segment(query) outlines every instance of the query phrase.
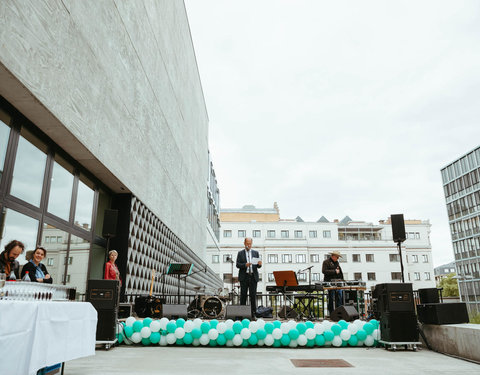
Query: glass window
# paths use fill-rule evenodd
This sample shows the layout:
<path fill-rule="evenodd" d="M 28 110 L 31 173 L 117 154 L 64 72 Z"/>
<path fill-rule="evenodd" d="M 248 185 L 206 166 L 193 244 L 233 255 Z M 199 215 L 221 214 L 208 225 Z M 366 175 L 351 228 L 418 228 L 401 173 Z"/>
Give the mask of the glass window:
<path fill-rule="evenodd" d="M 224 230 L 223 233 L 223 237 L 228 238 L 232 237 L 232 231 L 230 230 Z"/>
<path fill-rule="evenodd" d="M 295 238 L 302 238 L 303 236 L 303 232 L 300 230 L 295 230 L 294 233 Z"/>
<path fill-rule="evenodd" d="M 268 282 L 270 282 L 274 281 L 274 277 L 273 273 L 268 273 Z"/>
<path fill-rule="evenodd" d="M 51 180 L 49 200 L 48 203 L 48 211 L 53 214 L 69 222 L 70 205 L 74 178 L 73 174 L 73 167 L 61 158 L 56 156 L 56 161 L 54 162 Z"/>
<path fill-rule="evenodd" d="M 26 263 L 25 254 L 28 249 L 32 250 L 36 245 L 39 221 L 37 220 L 13 210 L 4 208 L 1 214 L 0 223 L 4 223 L 2 228 L 0 230 L 2 230 L 0 244 L 0 249 L 3 251 L 6 244 L 13 240 L 21 241 L 25 246 L 25 250 L 17 259 L 21 265 Z"/>
<path fill-rule="evenodd" d="M 312 276 L 312 281 L 320 281 L 320 273 L 313 273 L 311 274 Z"/>
<path fill-rule="evenodd" d="M 414 272 L 414 279 L 417 281 L 421 280 L 420 279 L 420 272 Z"/>
<path fill-rule="evenodd" d="M 253 230 L 252 235 L 255 238 L 260 238 L 261 236 L 261 231 L 259 230 Z"/>
<path fill-rule="evenodd" d="M 354 280 L 362 280 L 362 273 L 360 272 L 358 273 L 354 273 Z"/>
<path fill-rule="evenodd" d="M 289 238 L 289 231 L 287 230 L 282 230 L 281 233 L 281 238 Z"/>
<path fill-rule="evenodd" d="M 424 273 L 425 279 L 426 280 L 430 280 L 431 279 L 430 274 L 430 272 L 426 272 Z"/>
<path fill-rule="evenodd" d="M 399 262 L 400 260 L 400 255 L 398 254 L 389 254 L 390 262 Z"/>
<path fill-rule="evenodd" d="M 310 258 L 311 263 L 318 263 L 320 262 L 319 255 L 317 254 L 312 254 L 311 253 Z"/>
<path fill-rule="evenodd" d="M 412 262 L 414 263 L 418 263 L 418 255 L 412 255 Z"/>
<path fill-rule="evenodd" d="M 246 230 L 238 230 L 238 237 L 241 238 L 245 238 L 246 236 Z"/>
<path fill-rule="evenodd" d="M 306 273 L 300 273 L 296 276 L 299 276 L 296 278 L 300 281 L 306 281 Z"/>
<path fill-rule="evenodd" d="M 296 263 L 306 263 L 306 255 L 304 254 L 296 254 Z"/>
<path fill-rule="evenodd" d="M 63 284 L 63 276 L 65 272 L 65 263 L 64 261 L 67 255 L 68 245 L 68 233 L 61 230 L 51 225 L 44 223 L 43 225 L 41 245 L 47 250 L 47 255 L 52 264 L 48 263 L 48 271 L 52 278 L 54 284 Z M 101 267 L 103 267 L 105 253 L 102 254 L 101 261 Z M 57 237 L 64 238 L 64 240 L 57 243 Z M 53 238 L 56 241 L 46 241 L 47 237 L 49 239 Z M 82 270 L 86 274 L 86 268 Z M 100 277 L 103 278 L 103 272 Z"/>
<path fill-rule="evenodd" d="M 422 255 L 423 261 L 424 263 L 428 263 L 428 255 L 424 255 L 426 254 Z"/>
<path fill-rule="evenodd" d="M 268 230 L 267 233 L 267 237 L 270 238 L 275 238 L 275 230 Z"/>
<path fill-rule="evenodd" d="M 75 215 L 75 225 L 79 226 L 86 230 L 91 230 L 92 211 L 93 211 L 94 194 L 93 185 L 92 183 L 82 176 L 80 178 L 78 185 L 78 189 L 76 206 Z"/>
<path fill-rule="evenodd" d="M 259 275 L 259 281 L 262 281 L 262 273 L 259 273 L 258 277 Z"/>
<path fill-rule="evenodd" d="M 42 147 L 42 149 L 47 149 L 39 140 L 27 131 L 22 129 L 21 134 L 28 138 L 28 140 L 21 135 L 19 139 L 15 163 L 12 180 L 11 190 L 11 194 L 39 208 L 43 185 L 45 168 L 47 156 L 45 152 L 36 147 L 37 145 Z"/>
<path fill-rule="evenodd" d="M 361 258 L 360 254 L 352 254 L 352 261 L 355 262 L 361 262 Z"/>
<path fill-rule="evenodd" d="M 231 261 L 232 259 L 231 254 L 224 254 L 223 257 L 223 263 L 226 263 Z"/>
<path fill-rule="evenodd" d="M 323 231 L 323 238 L 331 238 L 331 232 L 330 230 L 327 230 Z"/>
<path fill-rule="evenodd" d="M 212 255 L 212 263 L 219 263 L 219 255 Z"/>
<path fill-rule="evenodd" d="M 230 273 L 224 273 L 223 276 L 223 281 L 226 282 L 231 283 L 232 281 L 232 274 Z"/>
<path fill-rule="evenodd" d="M 90 252 L 90 262 L 89 279 L 103 279 L 105 271 L 104 266 L 105 259 L 106 255 L 106 248 L 100 245 L 92 244 Z"/>
<path fill-rule="evenodd" d="M 83 301 L 86 289 L 88 264 L 90 253 L 90 242 L 77 236 L 71 235 L 70 244 L 70 249 L 68 257 L 73 259 L 68 261 L 67 270 L 67 275 L 70 275 L 70 280 L 66 280 L 66 285 L 70 285 L 76 287 L 77 294 L 75 299 Z"/>
<path fill-rule="evenodd" d="M 348 261 L 347 255 L 345 254 L 341 254 L 342 256 L 338 258 L 339 263 L 347 263 Z M 345 278 L 346 280 L 346 277 Z"/>
<path fill-rule="evenodd" d="M 374 262 L 374 254 L 366 254 L 366 262 Z"/>
<path fill-rule="evenodd" d="M 376 274 L 371 272 L 367 273 L 368 282 L 369 281 L 375 281 L 376 279 Z"/>
<path fill-rule="evenodd" d="M 276 254 L 268 254 L 267 259 L 268 257 L 268 263 L 278 263 L 278 255 Z"/>
<path fill-rule="evenodd" d="M 316 230 L 312 230 L 310 231 L 309 232 L 309 237 L 312 238 L 317 238 L 317 232 Z"/>
<path fill-rule="evenodd" d="M 282 263 L 292 263 L 292 255 L 290 254 L 282 254 Z"/>
<path fill-rule="evenodd" d="M 2 176 L 4 164 L 8 142 L 10 132 L 10 128 L 8 125 L 10 122 L 10 117 L 4 112 L 0 108 L 0 180 Z"/>
<path fill-rule="evenodd" d="M 401 272 L 391 272 L 391 278 L 393 281 L 396 280 L 401 280 Z"/>
<path fill-rule="evenodd" d="M 54 258 L 47 258 L 47 265 L 49 266 L 53 266 L 54 264 Z"/>

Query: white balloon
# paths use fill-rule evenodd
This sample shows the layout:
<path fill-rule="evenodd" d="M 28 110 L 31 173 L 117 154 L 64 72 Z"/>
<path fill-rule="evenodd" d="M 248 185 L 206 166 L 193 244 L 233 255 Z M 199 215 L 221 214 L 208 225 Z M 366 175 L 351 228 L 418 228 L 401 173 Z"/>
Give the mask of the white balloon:
<path fill-rule="evenodd" d="M 227 327 L 226 323 L 222 322 L 220 322 L 219 324 L 218 322 L 217 329 L 218 333 L 221 334 L 225 333 L 226 329 L 227 331 Z"/>
<path fill-rule="evenodd" d="M 342 340 L 340 336 L 335 336 L 333 340 L 332 341 L 332 345 L 336 347 L 340 347 L 342 344 Z"/>
<path fill-rule="evenodd" d="M 324 325 L 324 330 L 330 330 L 330 329 L 333 325 L 335 323 L 325 320 L 322 323 L 323 327 Z"/>
<path fill-rule="evenodd" d="M 364 344 L 369 347 L 374 345 L 374 339 L 372 335 L 367 335 L 366 340 L 365 338 Z"/>
<path fill-rule="evenodd" d="M 250 328 L 251 333 L 253 333 L 257 332 L 258 328 L 258 325 L 256 321 L 251 321 L 249 325 L 249 330 Z"/>
<path fill-rule="evenodd" d="M 318 323 L 315 323 L 314 328 L 314 332 L 315 330 L 316 335 L 320 335 L 324 333 L 325 329 L 325 328 L 322 324 Z"/>
<path fill-rule="evenodd" d="M 264 340 L 260 339 L 259 339 L 257 343 L 257 346 L 264 346 L 265 342 L 264 344 Z"/>
<path fill-rule="evenodd" d="M 243 328 L 240 333 L 241 338 L 244 339 L 248 340 L 251 336 L 251 331 L 247 328 Z"/>
<path fill-rule="evenodd" d="M 360 339 L 357 343 L 357 346 L 363 346 L 364 345 L 364 341 L 360 341 Z"/>
<path fill-rule="evenodd" d="M 136 320 L 136 318 L 131 316 L 127 318 L 125 322 L 126 324 L 126 326 L 133 326 L 133 322 L 134 324 Z"/>
<path fill-rule="evenodd" d="M 176 343 L 176 338 L 174 333 L 170 333 L 166 335 L 167 344 L 171 345 Z"/>
<path fill-rule="evenodd" d="M 151 332 L 159 332 L 161 328 L 161 325 L 159 320 L 153 320 L 150 324 L 150 328 Z"/>
<path fill-rule="evenodd" d="M 233 347 L 234 345 L 232 340 L 227 340 L 226 345 L 224 346 L 229 347 Z"/>
<path fill-rule="evenodd" d="M 160 324 L 161 330 L 166 330 L 166 327 L 169 321 L 166 317 L 160 319 Z"/>
<path fill-rule="evenodd" d="M 293 329 L 295 329 L 297 325 L 297 322 L 293 320 L 289 320 L 287 323 L 288 326 L 290 330 Z"/>
<path fill-rule="evenodd" d="M 272 346 L 274 342 L 274 336 L 273 338 L 272 334 L 267 334 L 267 335 L 264 340 L 265 345 L 268 346 Z"/>
<path fill-rule="evenodd" d="M 185 332 L 190 333 L 192 331 L 195 326 L 193 321 L 189 320 L 187 320 L 184 325 L 183 327 L 185 331 Z"/>
<path fill-rule="evenodd" d="M 340 336 L 341 339 L 347 341 L 349 340 L 351 336 L 351 332 L 347 329 L 345 329 L 341 331 L 339 336 Z"/>
<path fill-rule="evenodd" d="M 141 334 L 139 333 L 141 332 L 135 332 L 131 335 L 130 339 L 132 342 L 137 343 L 141 342 L 142 338 Z"/>
<path fill-rule="evenodd" d="M 177 339 L 182 339 L 185 335 L 185 331 L 182 327 L 178 327 L 178 329 L 177 327 L 174 334 Z"/>
<path fill-rule="evenodd" d="M 192 343 L 193 346 L 199 346 L 200 344 L 200 340 L 197 338 L 195 338 Z"/>
<path fill-rule="evenodd" d="M 265 325 L 265 321 L 263 319 L 259 319 L 255 322 L 257 323 L 258 329 L 263 329 Z"/>
<path fill-rule="evenodd" d="M 143 327 L 140 332 L 142 338 L 146 338 L 150 337 L 151 333 L 151 331 L 149 327 Z"/>
<path fill-rule="evenodd" d="M 200 327 L 202 323 L 202 320 L 198 318 L 197 318 L 192 322 L 194 322 L 194 326 L 196 327 Z"/>
<path fill-rule="evenodd" d="M 208 333 L 208 336 L 210 340 L 216 340 L 218 338 L 219 334 L 218 330 L 214 328 L 211 328 Z"/>
<path fill-rule="evenodd" d="M 332 341 L 325 341 L 325 345 L 323 346 L 327 347 L 332 345 Z"/>
<path fill-rule="evenodd" d="M 283 334 L 281 330 L 282 329 L 276 328 L 272 331 L 272 334 L 273 338 L 278 340 L 279 339 L 282 337 Z"/>
<path fill-rule="evenodd" d="M 372 337 L 376 340 L 379 340 L 380 338 L 380 333 L 379 329 L 375 329 L 372 333 Z"/>
<path fill-rule="evenodd" d="M 315 329 L 311 328 L 308 328 L 305 332 L 305 337 L 310 340 L 314 339 L 316 335 Z"/>
<path fill-rule="evenodd" d="M 165 335 L 161 335 L 159 343 L 160 346 L 167 346 L 167 339 Z"/>
<path fill-rule="evenodd" d="M 117 334 L 121 334 L 123 332 L 124 328 L 123 324 L 117 324 L 116 327 L 116 332 Z"/>
<path fill-rule="evenodd" d="M 227 329 L 231 329 L 233 327 L 234 321 L 231 319 L 229 319 L 225 321 L 225 323 L 227 327 Z"/>
<path fill-rule="evenodd" d="M 308 341 L 306 336 L 304 335 L 299 335 L 299 336 L 296 341 L 297 341 L 298 345 L 301 346 L 305 346 L 307 344 L 307 340 Z M 313 329 L 312 330 L 313 332 Z"/>
<path fill-rule="evenodd" d="M 298 344 L 297 340 L 291 340 L 288 345 L 290 347 L 294 348 L 298 346 Z"/>
<path fill-rule="evenodd" d="M 210 339 L 207 334 L 202 334 L 202 335 L 199 340 L 201 345 L 205 346 L 209 344 L 210 340 Z"/>
<path fill-rule="evenodd" d="M 234 346 L 241 346 L 243 342 L 243 341 L 242 337 L 238 334 L 236 334 L 233 339 L 232 341 Z"/>
<path fill-rule="evenodd" d="M 354 324 L 349 324 L 347 330 L 348 328 L 348 331 L 353 335 L 357 333 L 359 328 L 358 327 L 357 325 L 353 323 Z"/>
<path fill-rule="evenodd" d="M 287 324 L 289 323 L 282 323 L 280 328 L 282 333 L 283 334 L 287 334 L 289 332 L 290 328 L 291 327 Z"/>

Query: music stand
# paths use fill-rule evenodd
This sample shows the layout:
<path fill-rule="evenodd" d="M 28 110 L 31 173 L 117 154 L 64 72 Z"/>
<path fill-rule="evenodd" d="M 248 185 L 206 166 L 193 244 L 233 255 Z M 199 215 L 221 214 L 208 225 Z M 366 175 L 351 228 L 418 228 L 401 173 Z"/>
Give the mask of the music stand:
<path fill-rule="evenodd" d="M 275 271 L 273 272 L 275 280 L 277 286 L 285 288 L 289 286 L 293 286 L 294 287 L 299 285 L 296 273 L 294 271 L 288 270 L 290 271 Z"/>
<path fill-rule="evenodd" d="M 178 293 L 177 294 L 177 302 L 179 305 L 180 301 L 180 278 L 182 275 L 186 275 L 186 276 L 190 275 L 193 269 L 193 264 L 191 263 L 172 263 L 168 266 L 166 274 L 169 275 L 177 275 L 178 280 L 177 289 Z"/>

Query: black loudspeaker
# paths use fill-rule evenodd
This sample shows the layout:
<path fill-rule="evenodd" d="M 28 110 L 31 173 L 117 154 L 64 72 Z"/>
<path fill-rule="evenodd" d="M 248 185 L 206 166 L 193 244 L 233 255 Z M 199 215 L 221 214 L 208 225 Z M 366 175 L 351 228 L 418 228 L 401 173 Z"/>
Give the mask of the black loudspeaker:
<path fill-rule="evenodd" d="M 106 209 L 104 213 L 103 227 L 102 232 L 102 236 L 105 238 L 114 237 L 116 234 L 118 215 L 118 210 L 108 209 Z"/>
<path fill-rule="evenodd" d="M 415 307 L 413 295 L 412 283 L 386 283 L 384 284 L 377 284 L 374 289 L 372 295 L 374 302 L 374 311 L 378 317 L 382 312 L 404 311 L 415 311 Z"/>
<path fill-rule="evenodd" d="M 172 319 L 187 318 L 187 311 L 188 305 L 186 304 L 164 304 L 162 309 L 162 313 L 163 317 L 166 317 Z"/>
<path fill-rule="evenodd" d="M 406 239 L 405 227 L 403 214 L 398 214 L 394 215 L 391 215 L 391 222 L 393 238 L 393 241 L 397 243 L 405 241 Z"/>
<path fill-rule="evenodd" d="M 96 339 L 98 341 L 114 341 L 116 336 L 116 328 L 118 308 L 119 298 L 119 281 L 117 280 L 89 279 L 87 283 L 86 301 L 91 303 L 97 311 L 98 318 L 97 322 Z"/>
<path fill-rule="evenodd" d="M 119 304 L 118 313 L 118 318 L 120 319 L 124 319 L 129 317 L 132 316 L 132 307 L 133 307 L 131 303 L 121 303 Z"/>
<path fill-rule="evenodd" d="M 423 323 L 440 325 L 445 324 L 455 324 L 468 323 L 469 319 L 466 304 L 462 302 L 457 303 L 441 303 L 423 304 L 417 305 L 418 320 Z"/>
<path fill-rule="evenodd" d="M 419 298 L 420 300 L 420 304 L 427 304 L 440 303 L 439 294 L 437 288 L 421 288 L 423 289 L 418 289 Z"/>
<path fill-rule="evenodd" d="M 342 305 L 331 312 L 330 319 L 333 321 L 345 320 L 346 321 L 352 321 L 359 318 L 359 314 L 355 307 L 351 305 Z"/>
<path fill-rule="evenodd" d="M 96 341 L 114 341 L 116 338 L 117 310 L 97 310 L 97 314 L 98 320 L 97 319 Z"/>
<path fill-rule="evenodd" d="M 388 312 L 382 313 L 379 326 L 380 328 L 381 340 L 388 342 L 418 342 L 419 334 L 417 324 L 417 320 L 415 312 L 405 311 L 397 311 L 395 312 Z"/>
<path fill-rule="evenodd" d="M 161 318 L 162 316 L 163 303 L 165 303 L 165 299 L 151 296 L 140 296 L 135 299 L 134 311 L 138 317 L 142 317 Z"/>
<path fill-rule="evenodd" d="M 298 315 L 298 313 L 292 308 L 288 306 L 283 306 L 279 312 L 278 311 L 278 316 L 283 319 L 295 319 Z"/>
<path fill-rule="evenodd" d="M 244 318 L 250 319 L 252 316 L 251 308 L 250 305 L 227 305 L 226 308 L 226 314 L 225 319 L 239 320 L 246 319 Z"/>

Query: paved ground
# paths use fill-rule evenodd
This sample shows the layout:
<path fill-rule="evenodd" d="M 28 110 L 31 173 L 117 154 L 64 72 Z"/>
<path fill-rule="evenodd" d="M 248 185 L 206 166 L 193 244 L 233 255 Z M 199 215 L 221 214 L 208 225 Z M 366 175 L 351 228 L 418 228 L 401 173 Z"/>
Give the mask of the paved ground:
<path fill-rule="evenodd" d="M 175 374 L 208 374 L 212 375 L 251 374 L 273 375 L 294 374 L 309 375 L 323 373 L 331 375 L 340 374 L 370 375 L 375 374 L 407 374 L 411 375 L 434 374 L 480 374 L 480 365 L 426 350 L 393 352 L 380 348 L 319 348 L 307 349 L 267 348 L 159 347 L 120 346 L 107 350 L 97 350 L 95 356 L 68 362 L 65 367 L 65 375 L 113 375 L 128 374 L 132 375 Z M 342 359 L 350 363 L 353 367 L 347 368 L 295 368 L 290 359 Z"/>

